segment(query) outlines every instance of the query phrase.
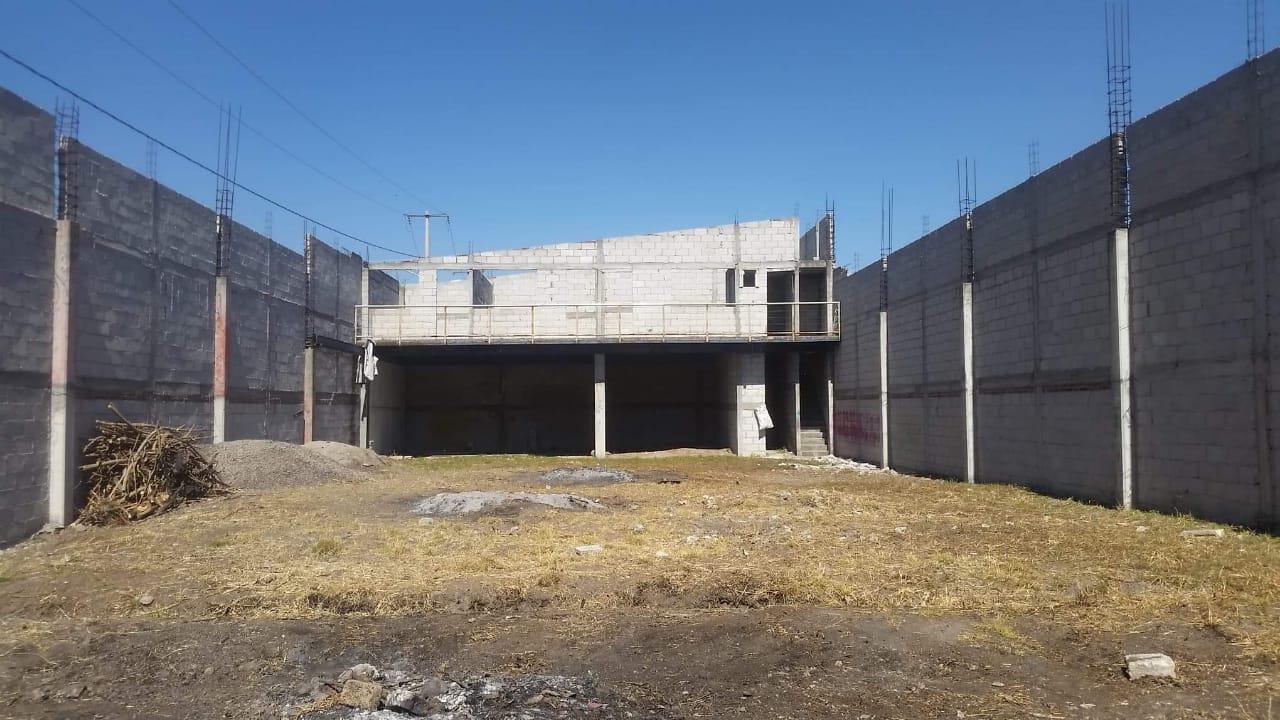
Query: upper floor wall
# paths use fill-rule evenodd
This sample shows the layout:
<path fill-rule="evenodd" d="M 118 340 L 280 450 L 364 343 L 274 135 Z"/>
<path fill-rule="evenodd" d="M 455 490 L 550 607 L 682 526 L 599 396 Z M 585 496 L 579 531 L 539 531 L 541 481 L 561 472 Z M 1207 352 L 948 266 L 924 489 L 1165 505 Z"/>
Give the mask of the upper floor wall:
<path fill-rule="evenodd" d="M 374 268 L 418 271 L 419 282 L 405 285 L 401 305 L 364 309 L 361 338 L 384 342 L 509 342 L 575 339 L 606 341 L 634 338 L 748 340 L 784 337 L 832 338 L 838 330 L 838 311 L 829 303 L 834 221 L 830 215 L 802 236 L 795 217 L 518 249 L 482 252 L 467 256 L 437 256 L 417 261 L 371 264 Z"/>

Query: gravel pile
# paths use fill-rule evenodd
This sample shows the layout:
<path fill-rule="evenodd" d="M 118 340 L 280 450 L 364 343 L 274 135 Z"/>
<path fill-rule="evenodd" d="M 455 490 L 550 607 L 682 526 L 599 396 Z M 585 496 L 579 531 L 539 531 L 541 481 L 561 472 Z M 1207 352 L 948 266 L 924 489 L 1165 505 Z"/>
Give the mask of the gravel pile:
<path fill-rule="evenodd" d="M 368 450 L 333 442 L 318 442 L 302 445 L 270 440 L 238 440 L 202 447 L 202 451 L 212 462 L 224 481 L 231 486 L 244 489 L 267 489 L 311 485 L 343 479 L 359 478 L 382 462 L 376 454 Z"/>

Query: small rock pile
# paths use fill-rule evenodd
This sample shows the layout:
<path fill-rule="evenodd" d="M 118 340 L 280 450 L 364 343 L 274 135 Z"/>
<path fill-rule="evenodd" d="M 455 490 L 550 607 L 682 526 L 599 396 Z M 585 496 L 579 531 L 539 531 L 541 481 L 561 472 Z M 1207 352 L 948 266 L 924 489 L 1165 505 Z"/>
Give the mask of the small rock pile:
<path fill-rule="evenodd" d="M 472 677 L 459 681 L 432 675 L 419 675 L 397 670 L 380 670 L 369 663 L 354 666 L 340 674 L 333 683 L 317 677 L 308 698 L 286 710 L 285 717 L 325 720 L 402 720 L 409 717 L 426 717 L 432 720 L 538 720 L 554 718 L 607 718 L 636 716 L 599 699 L 592 679 L 551 675 L 499 676 Z"/>
<path fill-rule="evenodd" d="M 513 510 L 523 506 L 539 505 L 561 510 L 603 510 L 605 506 L 587 498 L 572 494 L 559 494 L 497 491 L 463 491 L 439 493 L 419 501 L 412 509 L 415 514 L 431 517 L 445 517 L 497 512 Z"/>

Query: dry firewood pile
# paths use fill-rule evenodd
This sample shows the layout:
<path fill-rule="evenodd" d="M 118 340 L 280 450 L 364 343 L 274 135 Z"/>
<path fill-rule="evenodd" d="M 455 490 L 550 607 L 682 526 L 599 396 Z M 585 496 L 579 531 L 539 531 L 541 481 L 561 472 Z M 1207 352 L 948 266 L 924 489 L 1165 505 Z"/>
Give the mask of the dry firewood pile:
<path fill-rule="evenodd" d="M 197 449 L 198 438 L 191 427 L 171 427 L 131 422 L 109 405 L 120 421 L 96 421 L 98 433 L 84 447 L 87 501 L 80 515 L 80 521 L 97 525 L 125 524 L 162 513 L 186 502 L 208 496 L 225 494 L 231 491 L 213 466 Z"/>

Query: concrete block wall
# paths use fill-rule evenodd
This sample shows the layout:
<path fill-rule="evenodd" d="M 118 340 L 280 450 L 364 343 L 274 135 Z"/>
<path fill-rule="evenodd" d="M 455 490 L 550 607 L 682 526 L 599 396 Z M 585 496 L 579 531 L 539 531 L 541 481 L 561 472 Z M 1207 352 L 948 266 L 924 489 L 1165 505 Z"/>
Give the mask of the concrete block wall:
<path fill-rule="evenodd" d="M 49 218 L 54 217 L 54 120 L 50 114 L 13 93 L 0 87 L 0 152 L 0 204 L 28 211 Z"/>
<path fill-rule="evenodd" d="M 861 269 L 849 276 L 838 276 L 834 285 L 835 299 L 840 303 L 842 340 L 835 351 L 835 434 L 833 454 L 880 461 L 882 432 L 881 428 L 879 324 L 880 268 L 878 264 Z"/>
<path fill-rule="evenodd" d="M 358 254 L 339 250 L 318 240 L 313 240 L 313 271 L 311 289 L 311 310 L 315 332 L 318 336 L 331 338 L 346 343 L 354 342 L 354 308 L 360 301 L 360 290 L 363 262 Z M 320 345 L 315 351 L 314 380 L 315 395 L 313 440 L 329 440 L 355 444 L 358 434 L 357 416 L 358 396 L 355 384 L 356 355 Z"/>
<path fill-rule="evenodd" d="M 80 143 L 70 142 L 67 157 L 76 167 L 78 205 L 70 233 L 70 323 L 68 377 L 68 463 L 74 468 L 97 419 L 113 419 L 108 403 L 131 419 L 192 427 L 209 436 L 213 421 L 213 318 L 216 226 L 213 211 Z M 0 339 L 7 349 L 0 357 L 0 547 L 30 535 L 50 518 L 51 379 L 53 375 L 54 232 L 54 120 L 49 114 L 0 88 L 0 249 L 7 261 L 0 266 Z M 296 442 L 302 438 L 305 269 L 300 255 L 236 223 L 229 248 L 228 438 L 268 437 Z M 339 339 L 351 342 L 354 305 L 358 302 L 362 262 L 321 244 L 317 257 L 326 277 L 316 278 L 317 326 Z M 317 439 L 355 440 L 354 359 L 348 354 L 319 350 Z M 398 283 L 385 273 L 371 273 L 371 295 L 383 303 L 399 300 Z"/>
<path fill-rule="evenodd" d="M 1275 500 L 1280 477 L 1275 458 L 1277 417 L 1274 353 L 1277 327 L 1275 247 L 1280 207 L 1280 174 L 1273 165 L 1280 154 L 1273 146 L 1280 137 L 1280 86 L 1273 77 L 1280 68 L 1280 55 L 1271 52 L 1252 67 L 1241 68 L 1135 124 L 1129 136 L 1134 155 L 1134 225 L 1130 235 L 1131 249 L 1136 497 L 1141 506 L 1234 522 L 1275 526 L 1280 513 Z"/>
<path fill-rule="evenodd" d="M 1275 528 L 1280 478 L 1276 456 L 1278 376 L 1270 357 L 1279 349 L 1276 267 L 1280 227 L 1280 174 L 1273 137 L 1280 137 L 1280 54 L 1273 52 L 1137 122 L 1127 135 L 1132 167 L 1133 223 L 1129 236 L 1130 305 L 1117 311 L 1113 304 L 1116 258 L 1109 216 L 1109 142 L 1100 142 L 974 210 L 975 459 L 978 481 L 1021 484 L 1043 492 L 1108 503 L 1117 503 L 1121 444 L 1115 352 L 1115 328 L 1127 325 L 1132 349 L 1133 486 L 1136 507 L 1191 513 L 1210 519 Z M 962 326 L 949 293 L 963 282 L 929 250 L 937 232 L 892 255 L 889 267 L 889 369 L 891 466 L 918 471 L 955 465 L 955 444 L 932 433 L 937 425 L 960 429 L 965 417 L 946 404 L 929 404 L 955 383 L 964 360 L 955 353 L 955 332 Z M 879 379 L 865 370 L 880 333 L 862 331 L 876 306 L 869 290 L 880 270 L 874 266 L 836 280 L 846 327 L 836 363 L 837 454 L 876 462 L 880 454 L 857 419 L 868 414 Z"/>
<path fill-rule="evenodd" d="M 0 354 L 0 436 L 5 450 L 0 454 L 0 547 L 20 539 L 41 528 L 47 516 L 47 495 L 50 383 L 50 325 L 54 236 L 53 221 L 46 216 L 0 203 L 0 254 L 6 261 L 0 264 L 0 342 L 6 350 Z M 8 183 L 17 178 L 0 169 L 0 182 Z"/>
<path fill-rule="evenodd" d="M 78 225 L 72 250 L 72 382 L 76 396 L 74 448 L 81 448 L 94 432 L 94 420 L 114 418 L 107 405 L 111 403 L 130 419 L 169 425 L 188 425 L 207 435 L 212 428 L 214 217 L 211 211 L 83 145 L 77 144 L 80 183 Z"/>
<path fill-rule="evenodd" d="M 888 337 L 890 458 L 894 467 L 921 474 L 951 476 L 964 473 L 963 363 L 961 326 L 962 222 L 955 221 L 890 255 L 888 259 L 889 329 Z M 863 413 L 879 418 L 878 334 L 879 314 L 864 316 L 863 325 L 874 330 L 867 339 L 866 354 L 875 361 L 876 375 L 868 378 L 867 401 Z M 873 266 L 865 281 L 868 286 L 875 284 L 875 296 L 870 298 L 870 288 L 864 290 L 863 307 L 879 307 L 878 268 Z M 862 450 L 879 458 L 882 451 L 877 441 Z"/>
<path fill-rule="evenodd" d="M 0 482 L 0 548 L 38 531 L 47 518 L 48 496 L 47 492 L 51 349 L 50 323 L 52 294 L 54 238 L 53 205 L 53 118 L 47 113 L 0 88 L 0 258 L 0 341 L 5 351 L 0 353 Z"/>
<path fill-rule="evenodd" d="M 302 256 L 236 222 L 232 228 L 228 257 L 229 300 L 228 304 L 227 439 L 264 438 L 294 442 L 302 441 L 302 364 L 298 350 L 304 343 L 305 270 Z"/>

